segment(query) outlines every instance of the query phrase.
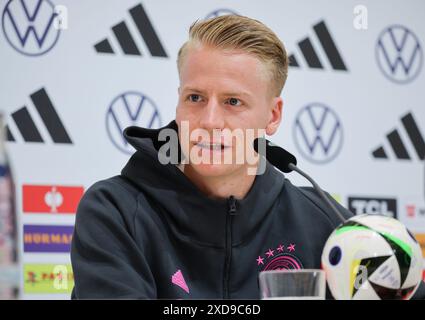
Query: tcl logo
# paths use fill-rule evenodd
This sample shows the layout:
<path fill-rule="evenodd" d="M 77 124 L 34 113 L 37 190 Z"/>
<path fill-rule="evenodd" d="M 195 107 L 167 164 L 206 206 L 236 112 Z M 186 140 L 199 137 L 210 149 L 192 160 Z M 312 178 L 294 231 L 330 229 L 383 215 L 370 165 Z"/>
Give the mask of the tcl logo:
<path fill-rule="evenodd" d="M 348 197 L 348 206 L 350 211 L 357 215 L 364 214 L 376 214 L 388 216 L 393 218 L 397 218 L 397 203 L 396 199 L 392 198 L 372 198 Z"/>

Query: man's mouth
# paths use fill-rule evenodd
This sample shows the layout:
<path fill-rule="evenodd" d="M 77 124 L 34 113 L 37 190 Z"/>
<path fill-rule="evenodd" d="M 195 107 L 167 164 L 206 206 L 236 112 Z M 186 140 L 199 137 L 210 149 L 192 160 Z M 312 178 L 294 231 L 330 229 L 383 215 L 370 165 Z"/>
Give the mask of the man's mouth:
<path fill-rule="evenodd" d="M 196 146 L 202 149 L 210 150 L 214 151 L 223 150 L 231 147 L 229 146 L 227 146 L 220 143 L 212 143 L 202 142 L 199 142 L 195 143 Z"/>

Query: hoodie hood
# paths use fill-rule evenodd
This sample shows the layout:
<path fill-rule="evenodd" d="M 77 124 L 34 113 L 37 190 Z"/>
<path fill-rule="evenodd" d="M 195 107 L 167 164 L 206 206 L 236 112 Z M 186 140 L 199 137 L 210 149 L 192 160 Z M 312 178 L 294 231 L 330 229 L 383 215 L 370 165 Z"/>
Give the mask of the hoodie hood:
<path fill-rule="evenodd" d="M 169 223 L 171 231 L 179 237 L 204 245 L 217 247 L 221 248 L 225 246 L 225 228 L 228 215 L 233 215 L 232 245 L 238 245 L 254 235 L 259 226 L 271 212 L 272 207 L 278 199 L 285 182 L 284 176 L 264 158 L 260 156 L 260 161 L 266 161 L 266 171 L 261 175 L 257 175 L 251 188 L 246 196 L 242 199 L 214 199 L 207 196 L 194 184 L 190 181 L 180 169 L 174 164 L 162 164 L 159 160 L 161 147 L 167 142 L 158 140 L 158 135 L 162 129 L 178 130 L 176 122 L 174 120 L 164 127 L 159 129 L 148 129 L 134 126 L 126 128 L 123 133 L 125 138 L 136 150 L 122 171 L 122 176 L 129 180 L 143 191 L 143 195 L 152 203 Z M 182 160 L 180 145 L 175 146 L 179 152 L 179 160 Z"/>

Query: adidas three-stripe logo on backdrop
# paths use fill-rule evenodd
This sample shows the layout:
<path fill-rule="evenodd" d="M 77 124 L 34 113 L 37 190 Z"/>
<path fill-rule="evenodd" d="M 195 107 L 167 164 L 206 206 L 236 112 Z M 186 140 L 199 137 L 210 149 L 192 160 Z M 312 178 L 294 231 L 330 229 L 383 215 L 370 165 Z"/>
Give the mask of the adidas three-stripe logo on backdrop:
<path fill-rule="evenodd" d="M 146 12 L 141 4 L 139 4 L 130 9 L 129 12 L 136 27 L 138 32 L 143 39 L 151 55 L 155 57 L 168 57 L 168 56 Z M 134 37 L 131 32 L 126 21 L 122 21 L 112 27 L 113 33 L 120 47 L 125 55 L 131 55 L 142 56 L 142 52 L 136 42 L 139 37 L 140 36 Z M 96 52 L 107 54 L 116 54 L 108 38 L 105 38 L 94 45 Z"/>
<path fill-rule="evenodd" d="M 45 89 L 41 87 L 41 89 L 31 94 L 30 97 L 40 118 L 52 140 L 54 143 L 69 144 L 73 143 Z M 44 143 L 45 140 L 40 132 L 40 124 L 37 124 L 27 107 L 23 105 L 23 107 L 12 113 L 11 117 L 16 127 L 16 131 L 12 131 L 9 123 L 5 128 L 7 137 L 7 141 L 16 142 L 16 133 L 19 132 L 25 142 L 33 142 Z"/>
<path fill-rule="evenodd" d="M 412 160 L 412 155 L 405 146 L 410 142 L 417 156 L 421 160 L 425 160 L 425 142 L 424 137 L 420 131 L 419 127 L 413 116 L 414 115 L 410 112 L 401 118 L 401 122 L 406 133 L 406 138 L 402 138 L 403 135 L 400 134 L 402 129 L 394 129 L 389 133 L 386 136 L 389 146 L 393 151 L 397 159 L 404 160 Z M 372 152 L 373 158 L 384 159 L 388 159 L 389 157 L 385 147 L 381 145 Z"/>
<path fill-rule="evenodd" d="M 340 53 L 337 48 L 335 43 L 324 21 L 320 21 L 320 22 L 313 26 L 314 31 L 325 54 L 331 66 L 334 70 L 345 71 L 349 71 Z M 298 43 L 298 47 L 303 57 L 309 68 L 318 69 L 325 69 L 323 64 L 319 57 L 317 49 L 315 49 L 313 43 L 309 37 L 307 37 L 299 42 Z M 289 65 L 292 67 L 300 67 L 299 61 L 294 54 L 289 54 Z"/>

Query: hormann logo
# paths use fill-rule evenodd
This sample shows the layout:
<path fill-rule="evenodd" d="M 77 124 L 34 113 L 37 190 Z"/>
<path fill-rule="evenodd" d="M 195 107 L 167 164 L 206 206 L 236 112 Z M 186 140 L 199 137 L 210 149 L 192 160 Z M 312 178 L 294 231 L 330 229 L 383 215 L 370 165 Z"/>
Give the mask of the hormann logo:
<path fill-rule="evenodd" d="M 357 215 L 366 214 L 375 214 L 382 215 L 398 219 L 397 218 L 397 200 L 394 198 L 381 198 L 359 197 L 348 197 L 348 207 L 350 211 Z"/>
<path fill-rule="evenodd" d="M 24 225 L 23 235 L 24 241 L 24 252 L 47 252 L 66 253 L 70 252 L 70 248 L 71 244 L 74 226 L 64 226 L 42 225 Z"/>
<path fill-rule="evenodd" d="M 140 35 L 142 37 L 151 55 L 155 57 L 168 57 L 168 56 L 142 4 L 140 4 L 128 10 L 139 34 L 138 36 L 134 37 L 126 21 L 119 22 L 112 27 L 112 31 L 124 55 L 128 55 L 143 56 L 139 46 L 136 42 Z M 94 45 L 96 52 L 106 54 L 115 54 L 116 52 L 108 39 L 107 38 L 102 40 Z"/>

